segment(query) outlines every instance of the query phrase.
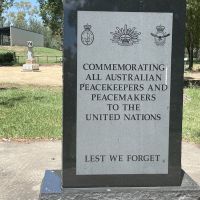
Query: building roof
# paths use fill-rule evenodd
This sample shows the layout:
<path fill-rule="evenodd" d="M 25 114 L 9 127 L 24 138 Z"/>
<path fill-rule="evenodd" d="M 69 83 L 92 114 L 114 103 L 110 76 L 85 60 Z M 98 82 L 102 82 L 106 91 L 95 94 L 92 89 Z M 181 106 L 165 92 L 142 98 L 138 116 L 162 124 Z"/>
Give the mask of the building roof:
<path fill-rule="evenodd" d="M 1 34 L 2 32 L 5 33 L 3 32 L 8 33 L 10 34 L 10 26 L 1 28 L 0 29 Z M 43 34 L 32 31 L 21 28 L 15 27 L 16 26 L 11 26 L 11 27 L 22 30 L 34 33 L 38 34 L 43 35 Z"/>
<path fill-rule="evenodd" d="M 10 33 L 10 27 L 3 27 L 1 28 L 0 29 L 0 34 L 4 34 L 9 35 Z"/>

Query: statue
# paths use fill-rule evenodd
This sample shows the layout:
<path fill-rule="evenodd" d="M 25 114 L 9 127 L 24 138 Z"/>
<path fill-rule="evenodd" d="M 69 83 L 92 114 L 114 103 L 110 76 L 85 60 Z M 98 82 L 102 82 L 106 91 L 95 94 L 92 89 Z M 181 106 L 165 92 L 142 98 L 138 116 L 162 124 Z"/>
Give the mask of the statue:
<path fill-rule="evenodd" d="M 27 43 L 28 49 L 28 54 L 27 52 L 28 60 L 33 60 L 33 56 L 34 58 L 33 53 L 33 45 L 32 41 L 28 41 Z"/>
<path fill-rule="evenodd" d="M 27 45 L 28 49 L 27 56 L 26 64 L 23 65 L 23 71 L 38 71 L 39 69 L 39 64 L 37 64 L 35 58 L 34 59 L 33 48 L 33 42 L 31 41 L 27 41 Z"/>

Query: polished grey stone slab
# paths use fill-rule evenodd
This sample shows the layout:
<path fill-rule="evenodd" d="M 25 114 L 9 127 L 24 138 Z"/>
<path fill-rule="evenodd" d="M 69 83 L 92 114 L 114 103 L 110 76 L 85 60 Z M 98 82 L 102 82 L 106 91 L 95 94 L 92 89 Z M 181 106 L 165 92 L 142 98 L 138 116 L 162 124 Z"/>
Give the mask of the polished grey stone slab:
<path fill-rule="evenodd" d="M 69 0 L 64 0 L 64 59 L 63 78 L 64 82 L 63 95 L 63 160 L 63 186 L 73 188 L 82 187 L 86 188 L 107 186 L 112 187 L 134 187 L 180 186 L 181 182 L 181 145 L 182 123 L 183 87 L 184 57 L 185 8 L 185 0 L 109 0 L 89 0 L 85 1 Z M 151 34 L 155 31 L 157 24 L 164 23 L 159 16 L 151 22 L 148 31 L 145 35 L 148 39 L 141 38 L 145 45 L 138 57 L 137 45 L 134 46 L 135 52 L 131 53 L 131 48 L 120 47 L 120 45 L 111 42 L 112 36 L 109 32 L 115 32 L 117 26 L 121 28 L 136 26 L 136 30 L 140 32 L 143 36 L 147 27 L 143 28 L 144 24 L 140 19 L 139 21 L 133 16 L 129 17 L 130 20 L 124 19 L 125 15 L 140 15 L 140 13 L 173 13 L 173 30 L 165 29 L 172 35 L 172 59 L 169 65 L 171 68 L 171 84 L 169 114 L 170 114 L 168 122 L 162 125 L 169 123 L 169 127 L 166 127 L 167 134 L 163 131 L 157 132 L 169 136 L 166 140 L 162 139 L 164 146 L 159 142 L 160 136 L 155 139 L 151 137 L 145 144 L 136 142 L 138 137 L 142 139 L 141 130 L 147 130 L 147 134 L 156 127 L 150 128 L 145 124 L 139 128 L 130 128 L 134 125 L 130 123 L 125 126 L 116 127 L 102 121 L 98 121 L 98 127 L 92 121 L 89 126 L 81 122 L 83 129 L 79 125 L 79 120 L 80 110 L 93 114 L 100 113 L 107 114 L 110 112 L 102 110 L 101 103 L 95 104 L 79 96 L 78 90 L 78 86 L 83 77 L 80 71 L 79 60 L 79 56 L 84 56 L 84 63 L 92 63 L 98 61 L 99 64 L 120 63 L 126 64 L 130 60 L 132 64 L 140 58 L 140 64 L 148 61 L 160 63 L 160 54 L 164 55 L 165 50 L 163 48 L 157 53 L 151 47 L 155 44 Z M 155 148 L 156 155 L 160 155 L 165 152 L 165 158 L 161 160 L 165 168 L 159 167 L 162 171 L 158 173 L 147 174 L 147 167 L 145 172 L 141 173 L 139 166 L 135 168 L 137 173 L 130 174 L 126 168 L 131 166 L 121 161 L 113 163 L 106 161 L 108 167 L 101 168 L 105 163 L 99 163 L 97 167 L 88 161 L 89 168 L 85 168 L 90 172 L 81 172 L 83 165 L 79 163 L 79 154 L 81 159 L 86 158 L 90 155 L 93 157 L 99 155 L 104 156 L 117 155 L 122 157 L 127 156 L 127 152 L 132 152 L 135 156 L 142 149 L 151 154 L 148 150 L 147 146 L 153 144 L 151 150 Z M 99 13 L 106 12 L 109 16 L 108 20 L 102 21 L 102 17 L 89 17 L 81 22 L 83 18 L 79 14 L 84 12 L 93 13 Z M 83 41 L 86 31 L 90 37 L 89 43 Z M 91 30 L 84 31 L 86 23 L 91 26 Z M 163 101 L 159 100 L 157 105 L 162 108 Z M 93 173 L 93 166 L 103 173 L 97 172 Z M 88 52 L 79 49 L 79 43 Z M 138 130 L 137 134 L 130 134 L 134 129 Z M 158 54 L 156 58 L 151 56 L 152 53 Z M 129 26 L 128 22 L 136 19 Z M 153 109 L 152 105 L 144 108 Z M 118 18 L 113 17 L 117 11 Z M 112 28 L 107 24 L 112 22 Z M 111 90 L 113 94 L 118 91 Z M 165 151 L 159 149 L 164 147 Z M 122 55 L 129 55 L 128 58 Z M 88 95 L 89 91 L 83 94 Z M 90 131 L 90 137 L 87 137 Z M 116 23 L 112 20 L 116 19 Z M 91 83 L 95 83 L 94 79 Z M 128 94 L 127 90 L 124 94 Z M 119 145 L 117 140 L 119 137 Z"/>
<path fill-rule="evenodd" d="M 183 178 L 181 186 L 169 187 L 136 187 L 130 188 L 132 187 L 116 188 L 75 188 L 62 188 L 61 171 L 52 171 L 48 170 L 45 172 L 45 176 L 42 183 L 40 195 L 40 200 L 200 200 L 200 188 L 187 174 L 183 172 Z"/>

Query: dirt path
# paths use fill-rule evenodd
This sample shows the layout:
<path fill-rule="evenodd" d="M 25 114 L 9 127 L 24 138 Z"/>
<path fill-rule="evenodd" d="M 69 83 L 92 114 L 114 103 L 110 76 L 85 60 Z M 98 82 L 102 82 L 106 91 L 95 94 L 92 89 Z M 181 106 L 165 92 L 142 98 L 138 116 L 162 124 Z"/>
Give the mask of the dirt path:
<path fill-rule="evenodd" d="M 61 87 L 62 85 L 62 67 L 58 65 L 59 66 L 40 66 L 40 71 L 36 72 L 22 72 L 22 67 L 0 67 L 0 84 L 10 84 L 29 85 L 33 85 L 52 86 L 56 86 Z"/>
<path fill-rule="evenodd" d="M 0 67 L 0 84 L 9 84 L 26 85 L 30 85 L 49 86 L 54 86 L 61 87 L 62 85 L 62 67 L 59 65 L 55 65 L 53 66 L 40 66 L 40 71 L 38 72 L 22 72 L 22 67 Z M 200 72 L 193 72 L 189 73 L 189 72 L 184 74 L 185 78 L 185 80 L 194 81 L 200 81 Z"/>
<path fill-rule="evenodd" d="M 200 72 L 189 72 L 184 75 L 186 80 L 194 80 L 195 81 L 200 80 Z"/>

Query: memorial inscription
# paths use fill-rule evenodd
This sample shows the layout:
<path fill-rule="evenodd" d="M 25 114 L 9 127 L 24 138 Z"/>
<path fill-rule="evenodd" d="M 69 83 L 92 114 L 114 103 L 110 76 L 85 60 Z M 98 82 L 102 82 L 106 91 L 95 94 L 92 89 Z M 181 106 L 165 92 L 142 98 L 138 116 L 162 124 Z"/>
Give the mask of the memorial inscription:
<path fill-rule="evenodd" d="M 172 34 L 173 13 L 147 13 L 103 12 L 96 12 L 78 11 L 78 36 L 77 93 L 77 174 L 81 175 L 116 174 L 168 174 L 169 127 L 170 85 L 171 67 L 172 39 L 170 35 Z M 88 29 L 88 34 L 84 33 L 86 39 L 83 39 L 82 28 Z M 151 34 L 155 27 L 159 30 L 156 34 Z M 168 35 L 163 31 L 167 26 Z M 93 27 L 94 35 L 89 30 Z M 88 40 L 87 46 L 84 41 Z M 165 27 L 160 25 L 165 23 Z"/>

